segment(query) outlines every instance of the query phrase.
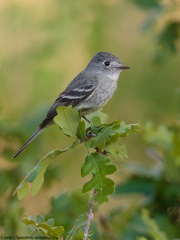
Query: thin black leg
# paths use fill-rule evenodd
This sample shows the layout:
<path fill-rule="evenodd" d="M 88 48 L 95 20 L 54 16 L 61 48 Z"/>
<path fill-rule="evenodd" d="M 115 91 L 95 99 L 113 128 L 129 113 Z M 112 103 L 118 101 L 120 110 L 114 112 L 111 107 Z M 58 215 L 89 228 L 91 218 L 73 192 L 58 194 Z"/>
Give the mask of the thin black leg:
<path fill-rule="evenodd" d="M 89 123 L 91 122 L 84 116 L 81 117 L 83 118 Z"/>

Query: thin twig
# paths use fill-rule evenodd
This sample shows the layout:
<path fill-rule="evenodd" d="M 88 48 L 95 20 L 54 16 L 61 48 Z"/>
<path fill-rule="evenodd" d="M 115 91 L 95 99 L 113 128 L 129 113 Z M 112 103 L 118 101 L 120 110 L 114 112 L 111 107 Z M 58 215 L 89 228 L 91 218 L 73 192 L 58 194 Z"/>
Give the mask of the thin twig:
<path fill-rule="evenodd" d="M 98 148 L 94 148 L 96 149 L 96 153 L 97 152 L 104 156 L 108 156 L 108 154 L 105 150 L 103 151 Z"/>
<path fill-rule="evenodd" d="M 87 240 L 89 234 L 87 233 L 89 233 L 89 229 L 91 221 L 93 217 L 93 209 L 95 201 L 90 201 L 89 205 L 88 218 L 86 224 L 84 235 L 84 236 L 83 240 Z M 94 196 L 96 192 L 94 189 L 93 197 Z"/>

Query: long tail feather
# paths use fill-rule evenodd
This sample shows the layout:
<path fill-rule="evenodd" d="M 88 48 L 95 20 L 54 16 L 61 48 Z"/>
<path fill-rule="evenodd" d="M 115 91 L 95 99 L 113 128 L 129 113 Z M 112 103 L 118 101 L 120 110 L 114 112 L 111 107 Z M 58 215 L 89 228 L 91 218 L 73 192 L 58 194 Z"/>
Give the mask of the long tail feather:
<path fill-rule="evenodd" d="M 28 144 L 34 140 L 44 129 L 45 128 L 40 128 L 35 132 L 34 133 L 24 144 L 16 153 L 13 157 L 14 158 L 18 156 Z"/>

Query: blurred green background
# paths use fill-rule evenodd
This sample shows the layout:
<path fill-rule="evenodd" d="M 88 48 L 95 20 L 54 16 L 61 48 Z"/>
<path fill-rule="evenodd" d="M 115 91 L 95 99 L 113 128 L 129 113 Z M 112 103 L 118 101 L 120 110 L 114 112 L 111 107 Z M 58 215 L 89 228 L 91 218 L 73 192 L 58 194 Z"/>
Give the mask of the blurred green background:
<path fill-rule="evenodd" d="M 141 123 L 149 120 L 167 125 L 171 125 L 176 121 L 179 109 L 178 96 L 180 81 L 180 60 L 179 53 L 180 45 L 179 38 L 180 30 L 179 26 L 180 4 L 178 0 L 168 0 L 164 1 L 152 0 L 143 1 L 139 0 L 94 0 L 88 1 L 36 0 L 0 0 L 0 91 L 1 96 L 0 109 L 1 114 L 0 123 L 0 149 L 1 153 L 0 162 L 1 173 L 0 180 L 1 194 L 0 198 L 1 220 L 0 234 L 22 232 L 23 226 L 19 223 L 23 212 L 28 215 L 47 214 L 50 208 L 50 198 L 63 192 L 81 188 L 85 180 L 80 177 L 80 169 L 86 154 L 84 149 L 80 147 L 59 157 L 50 168 L 45 177 L 45 186 L 36 197 L 29 196 L 19 203 L 12 194 L 15 188 L 34 166 L 40 158 L 53 149 L 66 147 L 71 141 L 59 131 L 56 125 L 45 130 L 15 161 L 10 158 L 36 129 L 38 125 L 43 119 L 48 109 L 59 94 L 64 90 L 67 85 L 80 71 L 84 69 L 91 58 L 99 51 L 106 51 L 114 54 L 126 65 L 131 66 L 130 70 L 122 73 L 119 80 L 118 88 L 114 96 L 102 110 L 110 116 L 109 121 L 118 120 L 123 120 L 127 123 Z M 141 135 L 129 136 L 125 142 L 129 155 L 128 161 L 151 167 L 153 163 L 145 153 L 145 145 Z M 100 208 L 99 212 L 106 213 L 123 201 L 123 199 L 112 199 L 107 205 Z M 124 170 L 116 175 L 118 182 L 123 181 L 129 173 Z M 140 198 L 134 195 L 129 201 Z"/>

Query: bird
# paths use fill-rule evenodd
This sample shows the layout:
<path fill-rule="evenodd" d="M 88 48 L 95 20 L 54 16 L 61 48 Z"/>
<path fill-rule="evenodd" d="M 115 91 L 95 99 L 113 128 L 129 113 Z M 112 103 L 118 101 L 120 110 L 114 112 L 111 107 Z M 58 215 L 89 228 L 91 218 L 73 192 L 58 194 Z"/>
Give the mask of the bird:
<path fill-rule="evenodd" d="M 96 111 L 104 106 L 113 95 L 117 87 L 117 84 L 121 71 L 125 70 L 130 68 L 130 67 L 123 65 L 117 57 L 111 53 L 105 52 L 98 52 L 90 61 L 85 69 L 81 72 L 74 78 L 63 92 L 59 95 L 50 108 L 44 120 L 40 123 L 38 128 L 33 134 L 22 146 L 14 155 L 13 158 L 17 157 L 27 146 L 30 143 L 47 127 L 54 124 L 53 118 L 57 115 L 56 109 L 60 106 L 66 106 L 72 105 L 73 108 L 77 108 L 83 118 L 88 121 L 86 115 Z"/>

